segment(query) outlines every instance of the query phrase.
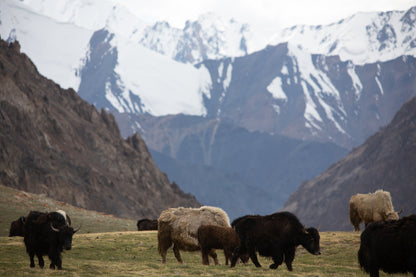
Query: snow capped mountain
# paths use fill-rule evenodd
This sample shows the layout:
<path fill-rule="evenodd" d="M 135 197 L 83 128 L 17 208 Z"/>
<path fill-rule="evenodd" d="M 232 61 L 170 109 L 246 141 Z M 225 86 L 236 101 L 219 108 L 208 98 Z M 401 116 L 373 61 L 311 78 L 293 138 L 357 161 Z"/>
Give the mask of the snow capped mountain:
<path fill-rule="evenodd" d="M 82 65 L 82 60 L 85 56 L 88 43 L 93 31 L 72 24 L 59 22 L 31 11 L 25 5 L 18 1 L 5 0 L 0 2 L 0 34 L 2 38 L 6 40 L 10 37 L 19 40 L 21 47 L 21 51 L 27 54 L 35 63 L 40 73 L 55 81 L 65 88 L 71 87 L 78 88 L 80 79 L 77 72 Z"/>
<path fill-rule="evenodd" d="M 281 32 L 276 34 L 269 43 L 273 46 L 283 42 L 288 42 L 310 53 L 328 55 L 339 55 L 343 61 L 351 60 L 356 64 L 374 63 L 372 62 L 391 60 L 402 55 L 409 55 L 416 56 L 416 6 L 406 11 L 394 11 L 375 13 L 358 13 L 350 17 L 329 25 L 307 26 L 296 26 L 285 29 Z"/>
<path fill-rule="evenodd" d="M 72 24 L 90 30 L 97 30 L 104 27 L 112 11 L 116 6 L 116 0 L 61 0 L 57 1 L 53 0 L 20 0 L 23 4 L 21 7 L 32 11 L 36 13 L 50 18 L 57 22 Z"/>
<path fill-rule="evenodd" d="M 117 49 L 118 55 L 117 64 L 113 71 L 120 77 L 117 86 L 121 89 L 120 94 L 114 92 L 114 88 L 106 84 L 106 97 L 118 112 L 143 113 L 149 113 L 156 116 L 160 115 L 186 113 L 192 115 L 205 115 L 206 113 L 203 103 L 203 96 L 209 97 L 211 84 L 210 76 L 207 70 L 203 67 L 198 69 L 188 64 L 179 63 L 148 49 L 129 40 L 124 40 L 116 36 L 111 42 L 113 47 Z M 135 102 L 135 99 L 140 99 L 139 103 Z"/>
<path fill-rule="evenodd" d="M 228 21 L 212 13 L 208 13 L 201 16 L 195 22 L 187 21 L 183 30 L 176 28 L 172 28 L 167 22 L 158 22 L 154 25 L 146 28 L 142 36 L 140 43 L 152 50 L 156 51 L 183 63 L 197 63 L 207 59 L 219 59 L 227 57 L 243 56 L 252 51 L 251 39 L 253 35 L 250 30 L 248 24 L 241 24 L 232 19 Z"/>
<path fill-rule="evenodd" d="M 303 139 L 325 139 L 331 141 L 351 137 L 351 117 L 358 118 L 366 113 L 358 107 L 366 87 L 364 76 L 357 73 L 358 66 L 370 63 L 391 61 L 405 54 L 416 57 L 416 7 L 403 11 L 395 11 L 379 13 L 360 13 L 326 26 L 296 26 L 280 32 L 270 41 L 270 45 L 285 45 L 274 50 L 273 46 L 254 52 L 254 33 L 248 25 L 221 18 L 211 13 L 200 16 L 197 21 L 188 21 L 183 29 L 173 28 L 166 22 L 158 22 L 150 26 L 143 22 L 115 0 L 25 0 L 21 1 L 5 0 L 0 3 L 0 35 L 6 39 L 17 39 L 21 42 L 22 50 L 32 58 L 41 73 L 54 80 L 64 87 L 73 87 L 85 99 L 98 107 L 120 112 L 137 113 L 147 113 L 157 116 L 179 113 L 228 119 L 234 118 L 234 122 L 251 130 L 273 133 L 281 133 Z M 380 93 L 378 100 L 390 94 L 382 64 L 378 64 L 379 72 L 372 76 L 376 91 Z M 390 119 L 374 108 L 374 116 L 382 125 Z M 282 125 L 296 109 L 296 123 L 289 126 Z M 256 95 L 251 103 L 245 103 L 252 95 Z M 339 55 L 340 59 L 326 57 Z M 255 63 L 255 72 L 250 71 Z"/>

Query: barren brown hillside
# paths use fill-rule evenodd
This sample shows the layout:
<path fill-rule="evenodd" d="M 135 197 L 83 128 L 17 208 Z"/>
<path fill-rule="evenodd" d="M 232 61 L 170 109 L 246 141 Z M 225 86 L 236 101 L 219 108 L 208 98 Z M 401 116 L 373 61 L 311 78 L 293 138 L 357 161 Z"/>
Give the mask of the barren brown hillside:
<path fill-rule="evenodd" d="M 158 216 L 162 210 L 172 206 L 198 206 L 199 204 L 193 196 L 182 192 L 176 184 L 170 184 L 167 176 L 158 169 L 139 134 L 134 135 L 125 140 L 120 136 L 118 127 L 112 115 L 103 110 L 99 112 L 92 106 L 81 99 L 73 89 L 66 90 L 40 75 L 34 65 L 25 54 L 20 53 L 20 46 L 17 42 L 9 45 L 6 41 L 0 41 L 0 181 L 7 186 L 34 193 L 42 193 L 54 199 L 66 202 L 83 208 L 100 211 L 123 217 L 134 218 L 145 216 L 152 217 Z"/>

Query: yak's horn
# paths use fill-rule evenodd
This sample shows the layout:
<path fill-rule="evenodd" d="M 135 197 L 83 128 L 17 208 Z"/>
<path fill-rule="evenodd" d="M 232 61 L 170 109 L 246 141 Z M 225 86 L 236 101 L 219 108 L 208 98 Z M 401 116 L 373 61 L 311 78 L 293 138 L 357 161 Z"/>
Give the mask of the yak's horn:
<path fill-rule="evenodd" d="M 79 227 L 74 230 L 73 233 L 75 233 L 80 230 L 81 226 L 81 225 L 80 223 Z"/>
<path fill-rule="evenodd" d="M 52 222 L 50 225 L 52 230 L 56 232 L 59 232 L 60 230 L 54 227 L 53 226 Z"/>

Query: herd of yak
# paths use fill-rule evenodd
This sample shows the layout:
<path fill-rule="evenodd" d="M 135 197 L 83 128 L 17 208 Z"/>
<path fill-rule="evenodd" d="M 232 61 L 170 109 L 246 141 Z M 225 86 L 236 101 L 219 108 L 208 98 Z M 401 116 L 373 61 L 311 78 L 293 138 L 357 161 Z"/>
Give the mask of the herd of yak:
<path fill-rule="evenodd" d="M 183 262 L 179 251 L 201 251 L 203 264 L 208 266 L 210 257 L 218 264 L 216 249 L 223 249 L 227 265 L 235 266 L 238 260 L 246 263 L 250 258 L 256 267 L 261 267 L 257 257 L 258 254 L 272 259 L 271 269 L 275 269 L 284 262 L 291 272 L 297 246 L 302 245 L 310 254 L 320 255 L 320 232 L 314 227 L 306 228 L 295 215 L 289 212 L 279 212 L 268 215 L 248 215 L 235 219 L 230 226 L 228 215 L 218 207 L 203 206 L 199 208 L 171 208 L 162 212 L 157 220 L 142 219 L 137 222 L 138 230 L 157 230 L 158 249 L 162 259 L 162 263 L 166 263 L 167 250 L 172 246 L 174 254 L 178 262 Z M 361 242 L 358 254 L 360 267 L 372 276 L 379 276 L 379 270 L 389 273 L 412 273 L 416 277 L 416 215 L 399 218 L 399 213 L 394 211 L 389 191 L 378 190 L 374 193 L 353 195 L 350 200 L 350 220 L 356 232 L 360 230 L 360 223 L 364 222 L 366 228 L 361 234 Z M 64 211 L 60 211 L 46 213 L 31 211 L 29 215 L 12 222 L 9 236 L 23 236 L 27 252 L 30 258 L 30 267 L 35 267 L 34 256 L 37 256 L 40 268 L 44 267 L 43 256 L 47 255 L 51 261 L 50 269 L 62 269 L 61 252 L 71 249 L 72 237 L 79 229 L 73 229 L 69 216 Z"/>

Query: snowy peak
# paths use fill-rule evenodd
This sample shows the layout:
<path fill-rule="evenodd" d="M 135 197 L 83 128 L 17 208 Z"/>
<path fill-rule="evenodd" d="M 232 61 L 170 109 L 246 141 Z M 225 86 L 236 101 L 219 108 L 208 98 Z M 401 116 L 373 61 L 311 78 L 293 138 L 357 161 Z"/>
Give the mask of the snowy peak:
<path fill-rule="evenodd" d="M 356 64 L 363 64 L 391 60 L 403 55 L 409 55 L 416 56 L 416 33 L 414 29 L 416 18 L 416 6 L 406 11 L 394 11 L 374 13 L 357 13 L 350 17 L 329 25 L 307 26 L 296 26 L 285 29 L 275 35 L 269 44 L 274 45 L 284 42 L 289 42 L 302 48 L 312 54 L 339 55 L 343 61 L 351 60 Z"/>
<path fill-rule="evenodd" d="M 22 0 L 21 2 L 28 8 L 37 14 L 49 17 L 58 22 L 74 24 L 76 26 L 92 30 L 97 30 L 104 27 L 107 19 L 116 3 L 114 0 L 58 0 L 60 1 L 52 0 Z"/>
<path fill-rule="evenodd" d="M 195 21 L 187 21 L 183 29 L 174 28 L 165 22 L 158 22 L 152 26 L 146 28 L 143 33 L 140 43 L 148 48 L 170 57 L 182 63 L 197 63 L 207 59 L 219 59 L 227 57 L 233 57 L 246 55 L 250 51 L 249 39 L 252 35 L 248 25 L 239 23 L 232 19 L 226 20 L 212 13 L 208 13 L 201 16 Z"/>
<path fill-rule="evenodd" d="M 416 25 L 416 7 L 412 7 L 406 12 L 400 20 L 402 23 L 403 24 L 402 27 L 401 31 L 404 32 L 408 32 L 412 30 Z"/>

